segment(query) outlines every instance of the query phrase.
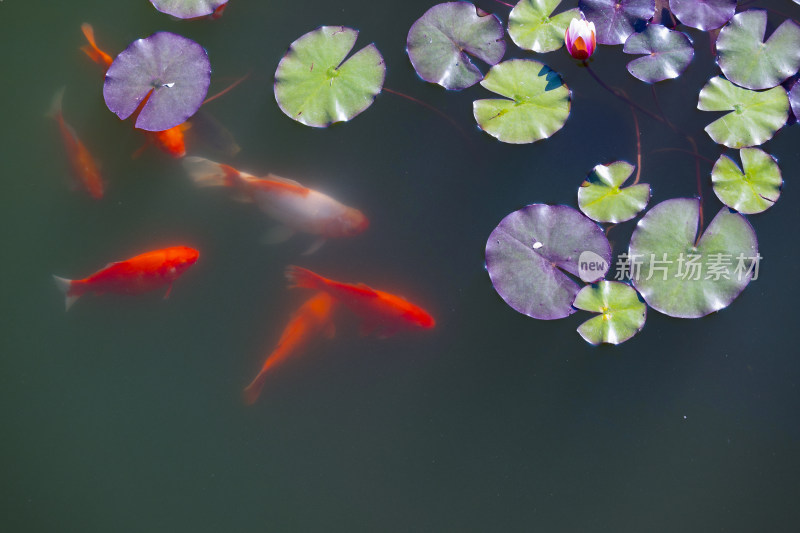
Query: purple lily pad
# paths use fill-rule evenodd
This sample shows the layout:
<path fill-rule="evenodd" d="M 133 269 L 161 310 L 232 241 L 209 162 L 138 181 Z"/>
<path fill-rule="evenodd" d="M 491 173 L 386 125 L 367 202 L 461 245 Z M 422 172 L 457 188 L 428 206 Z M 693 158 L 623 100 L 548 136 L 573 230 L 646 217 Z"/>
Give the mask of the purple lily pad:
<path fill-rule="evenodd" d="M 206 97 L 210 81 L 211 68 L 209 58 L 203 47 L 188 38 L 168 32 L 158 32 L 146 38 L 135 41 L 117 56 L 107 71 L 103 91 L 105 101 L 108 108 L 124 120 L 133 114 L 146 98 L 150 95 L 138 114 L 135 127 L 151 131 L 162 131 L 183 123 L 195 113 Z"/>
<path fill-rule="evenodd" d="M 800 80 L 796 80 L 788 94 L 791 108 L 793 115 L 794 113 L 795 120 L 800 121 Z"/>
<path fill-rule="evenodd" d="M 190 19 L 215 14 L 220 7 L 226 5 L 229 0 L 150 0 L 151 4 L 160 12 L 182 19 Z"/>
<path fill-rule="evenodd" d="M 648 25 L 644 32 L 632 34 L 625 43 L 623 52 L 630 54 L 645 54 L 644 57 L 637 58 L 628 63 L 627 68 L 630 73 L 639 80 L 649 83 L 653 83 L 678 77 L 685 71 L 692 59 L 694 54 L 691 40 L 684 33 L 668 29 L 660 25 Z"/>
<path fill-rule="evenodd" d="M 592 282 L 603 278 L 608 269 L 611 259 L 611 247 L 601 228 L 595 223 L 573 208 L 561 205 L 532 204 L 507 215 L 493 231 L 488 239 L 485 252 L 486 267 L 494 288 L 507 304 L 519 312 L 534 318 L 547 320 L 566 317 L 576 310 L 571 306 L 581 286 L 565 273 L 580 275 L 585 281 Z M 583 255 L 590 258 L 598 265 L 594 275 L 587 279 L 585 268 L 579 273 L 579 259 Z"/>
<path fill-rule="evenodd" d="M 580 0 L 579 7 L 585 16 L 587 20 L 594 23 L 597 31 L 596 39 L 598 44 L 610 45 L 623 44 L 634 31 L 637 24 L 652 18 L 655 12 L 655 0 Z"/>
<path fill-rule="evenodd" d="M 670 0 L 669 5 L 672 12 L 684 25 L 706 31 L 720 28 L 734 16 L 737 4 L 737 0 Z"/>

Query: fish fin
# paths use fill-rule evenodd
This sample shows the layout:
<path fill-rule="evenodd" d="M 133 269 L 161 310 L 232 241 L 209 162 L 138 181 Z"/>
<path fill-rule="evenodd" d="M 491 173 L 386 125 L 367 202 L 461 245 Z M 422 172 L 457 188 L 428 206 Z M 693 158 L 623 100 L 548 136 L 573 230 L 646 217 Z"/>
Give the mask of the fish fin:
<path fill-rule="evenodd" d="M 328 322 L 323 331 L 323 336 L 327 339 L 331 339 L 335 337 L 336 329 L 335 324 L 332 322 Z"/>
<path fill-rule="evenodd" d="M 325 243 L 326 239 L 322 238 L 318 238 L 312 243 L 308 249 L 301 254 L 305 256 L 310 255 L 314 253 L 320 249 Z"/>
<path fill-rule="evenodd" d="M 267 374 L 261 371 L 256 377 L 243 391 L 243 400 L 246 405 L 253 405 L 259 397 L 264 384 Z"/>
<path fill-rule="evenodd" d="M 72 292 L 72 288 L 73 280 L 71 280 L 53 275 L 55 282 L 58 287 L 65 295 L 65 309 L 68 311 L 70 308 L 81 295 L 71 294 L 69 293 Z"/>
<path fill-rule="evenodd" d="M 285 242 L 293 236 L 295 232 L 292 229 L 282 225 L 277 225 L 268 229 L 261 238 L 261 243 L 267 245 L 273 245 Z"/>
<path fill-rule="evenodd" d="M 266 179 L 274 181 L 281 183 L 292 185 L 305 189 L 306 187 L 294 180 L 286 178 L 272 174 L 268 174 L 265 178 Z"/>
<path fill-rule="evenodd" d="M 140 157 L 145 151 L 148 147 L 149 143 L 145 142 L 144 144 L 131 154 L 131 159 L 136 159 Z"/>
<path fill-rule="evenodd" d="M 228 187 L 236 185 L 236 179 L 240 173 L 232 167 L 212 161 L 208 159 L 196 156 L 187 156 L 182 159 L 182 163 L 189 176 L 195 184 L 200 187 Z"/>
<path fill-rule="evenodd" d="M 52 118 L 56 118 L 62 114 L 62 109 L 63 97 L 66 87 L 64 86 L 59 89 L 55 94 L 51 102 L 51 106 L 46 114 L 47 117 Z"/>
<path fill-rule="evenodd" d="M 165 300 L 168 299 L 171 293 L 173 285 L 171 282 L 166 292 L 164 295 L 163 299 Z"/>
<path fill-rule="evenodd" d="M 293 265 L 288 265 L 285 270 L 285 275 L 289 283 L 289 288 L 321 288 L 325 286 L 326 279 L 307 269 Z"/>

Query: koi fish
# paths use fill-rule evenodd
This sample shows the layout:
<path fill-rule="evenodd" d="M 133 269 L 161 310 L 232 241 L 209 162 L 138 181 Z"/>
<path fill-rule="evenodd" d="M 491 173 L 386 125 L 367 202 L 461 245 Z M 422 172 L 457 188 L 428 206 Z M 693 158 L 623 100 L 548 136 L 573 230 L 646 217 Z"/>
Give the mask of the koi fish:
<path fill-rule="evenodd" d="M 82 141 L 80 140 L 72 127 L 66 123 L 63 116 L 62 105 L 64 90 L 63 88 L 55 94 L 48 116 L 54 118 L 58 124 L 59 128 L 69 161 L 72 174 L 76 182 L 86 190 L 93 199 L 102 199 L 104 192 L 104 185 L 97 164 Z"/>
<path fill-rule="evenodd" d="M 260 371 L 253 381 L 244 390 L 244 403 L 251 406 L 258 399 L 268 374 L 277 366 L 283 363 L 291 356 L 297 355 L 307 349 L 321 334 L 331 339 L 336 331 L 331 318 L 336 302 L 327 292 L 320 292 L 303 304 L 292 316 L 281 336 L 276 347 L 265 361 Z"/>
<path fill-rule="evenodd" d="M 118 293 L 135 294 L 150 291 L 168 285 L 164 298 L 168 297 L 171 291 L 173 282 L 198 260 L 199 254 L 197 250 L 184 246 L 177 246 L 168 248 L 147 252 L 126 260 L 112 263 L 86 278 L 79 280 L 70 280 L 53 275 L 57 285 L 65 295 L 67 311 L 79 297 L 87 293 Z"/>
<path fill-rule="evenodd" d="M 104 67 L 104 72 L 108 69 L 113 61 L 113 58 L 108 54 L 99 48 L 96 43 L 92 26 L 88 23 L 82 23 L 81 29 L 88 43 L 88 44 L 80 48 L 84 53 L 95 62 Z"/>
<path fill-rule="evenodd" d="M 344 205 L 323 193 L 308 188 L 295 181 L 270 174 L 262 179 L 236 169 L 230 166 L 199 157 L 192 156 L 184 159 L 183 163 L 191 179 L 199 186 L 232 187 L 238 194 L 238 198 L 244 201 L 255 202 L 262 211 L 282 224 L 271 232 L 267 239 L 269 243 L 278 243 L 286 240 L 297 232 L 308 233 L 319 237 L 304 254 L 314 253 L 329 238 L 337 238 L 354 236 L 363 232 L 369 225 L 368 220 L 361 211 Z"/>
<path fill-rule="evenodd" d="M 349 284 L 327 279 L 309 270 L 291 264 L 284 272 L 291 287 L 308 288 L 326 292 L 347 307 L 362 319 L 362 334 L 366 334 L 378 329 L 382 337 L 388 337 L 402 329 L 422 328 L 427 329 L 434 327 L 435 321 L 426 311 L 398 296 L 371 288 L 364 284 Z"/>

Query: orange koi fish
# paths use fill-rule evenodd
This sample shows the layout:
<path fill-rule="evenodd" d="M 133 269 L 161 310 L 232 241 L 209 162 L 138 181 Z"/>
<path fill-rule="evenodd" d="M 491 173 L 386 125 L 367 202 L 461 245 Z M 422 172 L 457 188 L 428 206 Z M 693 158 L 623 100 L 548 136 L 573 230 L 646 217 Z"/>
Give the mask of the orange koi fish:
<path fill-rule="evenodd" d="M 322 193 L 304 186 L 295 181 L 270 174 L 263 178 L 259 178 L 226 165 L 198 157 L 191 156 L 184 159 L 183 163 L 191 178 L 199 186 L 218 186 L 234 188 L 242 200 L 256 203 L 262 211 L 283 225 L 274 229 L 268 239 L 271 244 L 289 239 L 296 231 L 319 236 L 306 254 L 316 251 L 327 239 L 354 236 L 366 230 L 369 224 L 368 220 L 361 211 L 344 205 L 332 198 Z"/>
<path fill-rule="evenodd" d="M 258 398 L 270 371 L 287 360 L 291 356 L 304 352 L 321 334 L 331 339 L 336 331 L 331 319 L 336 302 L 327 292 L 320 292 L 303 304 L 292 316 L 281 336 L 276 347 L 265 361 L 260 371 L 253 381 L 244 390 L 244 403 L 251 406 Z"/>
<path fill-rule="evenodd" d="M 113 58 L 108 54 L 99 48 L 96 43 L 92 26 L 88 23 L 82 23 L 81 29 L 88 43 L 88 44 L 80 48 L 84 53 L 95 62 L 104 67 L 104 72 L 108 69 L 113 61 Z"/>
<path fill-rule="evenodd" d="M 422 328 L 427 329 L 434 327 L 436 321 L 426 311 L 398 296 L 371 288 L 364 284 L 347 284 L 327 279 L 309 270 L 293 265 L 286 267 L 285 274 L 290 284 L 290 288 L 295 287 L 308 288 L 326 292 L 359 316 L 362 320 L 362 333 L 366 334 L 374 330 L 379 330 L 380 336 L 388 337 L 402 329 Z"/>
<path fill-rule="evenodd" d="M 171 291 L 172 283 L 197 261 L 199 254 L 197 250 L 184 246 L 177 246 L 168 248 L 147 252 L 126 260 L 112 263 L 84 279 L 78 280 L 71 280 L 53 276 L 59 288 L 65 293 L 67 311 L 79 297 L 87 293 L 116 293 L 135 294 L 150 291 L 168 285 L 164 298 L 168 297 Z"/>
<path fill-rule="evenodd" d="M 66 123 L 63 116 L 62 105 L 64 91 L 62 87 L 55 95 L 48 115 L 57 121 L 69 161 L 71 171 L 76 182 L 86 190 L 93 199 L 102 199 L 104 192 L 104 186 L 98 166 L 86 147 L 80 140 L 72 127 Z"/>

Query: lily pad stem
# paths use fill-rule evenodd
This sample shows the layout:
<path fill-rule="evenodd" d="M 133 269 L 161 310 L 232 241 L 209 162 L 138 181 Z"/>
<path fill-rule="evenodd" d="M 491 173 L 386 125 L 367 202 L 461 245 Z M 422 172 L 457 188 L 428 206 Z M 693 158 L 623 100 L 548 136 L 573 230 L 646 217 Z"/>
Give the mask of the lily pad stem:
<path fill-rule="evenodd" d="M 469 142 L 469 138 L 456 121 L 438 109 L 423 101 L 398 91 L 396 91 L 384 86 L 382 91 L 404 98 L 425 108 L 435 113 L 452 125 L 466 141 Z"/>

